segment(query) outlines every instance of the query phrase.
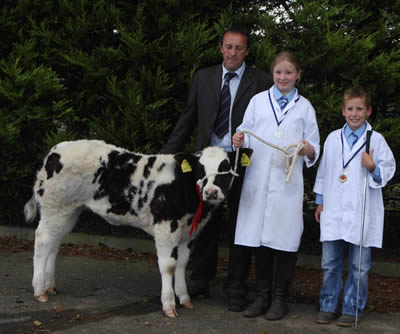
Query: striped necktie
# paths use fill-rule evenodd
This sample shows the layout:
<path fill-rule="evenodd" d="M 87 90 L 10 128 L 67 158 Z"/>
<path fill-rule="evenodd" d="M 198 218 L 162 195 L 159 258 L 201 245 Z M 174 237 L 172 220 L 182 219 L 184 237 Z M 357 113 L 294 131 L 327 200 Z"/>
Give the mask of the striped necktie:
<path fill-rule="evenodd" d="M 353 132 L 352 131 L 352 135 L 354 139 L 353 140 L 351 148 L 352 149 L 358 140 L 359 139 L 357 135 Z"/>
<path fill-rule="evenodd" d="M 288 98 L 284 96 L 281 96 L 277 101 L 280 106 L 281 110 L 283 110 L 286 106 L 288 103 Z"/>
<path fill-rule="evenodd" d="M 229 128 L 229 117 L 230 113 L 231 97 L 229 87 L 229 81 L 238 74 L 235 73 L 227 72 L 224 77 L 224 83 L 220 93 L 219 111 L 216 120 L 214 124 L 214 131 L 217 136 L 221 138 L 228 132 Z"/>

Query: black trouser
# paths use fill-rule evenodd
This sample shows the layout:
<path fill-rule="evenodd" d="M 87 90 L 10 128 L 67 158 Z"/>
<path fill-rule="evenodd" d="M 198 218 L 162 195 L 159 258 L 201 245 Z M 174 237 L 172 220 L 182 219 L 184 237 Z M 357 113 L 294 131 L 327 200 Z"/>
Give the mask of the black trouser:
<path fill-rule="evenodd" d="M 219 233 L 221 222 L 222 207 L 219 207 L 211 219 L 194 240 L 190 255 L 192 272 L 190 276 L 190 280 L 195 281 L 199 281 L 203 284 L 207 284 L 216 277 L 216 273 L 218 257 L 218 249 Z"/>
<path fill-rule="evenodd" d="M 218 256 L 218 242 L 221 234 L 226 233 L 227 238 L 229 245 L 229 264 L 227 281 L 225 286 L 228 293 L 244 293 L 246 288 L 244 284 L 248 277 L 251 260 L 252 250 L 247 247 L 234 245 L 234 239 L 238 209 L 244 174 L 244 168 L 239 171 L 239 177 L 235 179 L 228 197 L 228 224 L 224 225 L 222 217 L 225 212 L 222 205 L 217 209 L 213 217 L 202 230 L 196 238 L 192 248 L 191 258 L 192 272 L 190 276 L 190 280 L 203 282 L 207 284 L 216 277 L 216 272 Z"/>
<path fill-rule="evenodd" d="M 294 277 L 297 259 L 297 252 L 289 252 L 276 250 L 262 246 L 255 249 L 256 281 L 268 281 L 271 287 L 274 285 L 274 294 L 279 293 L 283 293 L 287 295 Z"/>

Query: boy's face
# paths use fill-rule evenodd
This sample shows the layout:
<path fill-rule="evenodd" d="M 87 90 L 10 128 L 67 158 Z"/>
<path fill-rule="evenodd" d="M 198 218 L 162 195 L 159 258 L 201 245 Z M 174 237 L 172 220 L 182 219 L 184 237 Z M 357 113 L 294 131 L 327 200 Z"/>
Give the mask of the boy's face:
<path fill-rule="evenodd" d="M 347 123 L 352 130 L 356 130 L 360 128 L 365 122 L 367 117 L 370 116 L 372 110 L 370 106 L 368 109 L 365 103 L 365 98 L 361 97 L 352 97 L 345 100 L 345 104 L 342 107 L 342 113 L 345 118 Z"/>

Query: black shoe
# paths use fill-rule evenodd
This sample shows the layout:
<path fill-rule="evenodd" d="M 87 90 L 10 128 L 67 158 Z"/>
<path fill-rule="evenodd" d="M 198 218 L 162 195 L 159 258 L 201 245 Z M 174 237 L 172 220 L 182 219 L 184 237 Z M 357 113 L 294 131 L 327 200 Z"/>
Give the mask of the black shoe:
<path fill-rule="evenodd" d="M 228 310 L 232 312 L 242 312 L 245 310 L 247 303 L 245 298 L 233 297 L 229 297 L 228 304 Z"/>
<path fill-rule="evenodd" d="M 333 312 L 330 312 L 320 311 L 318 314 L 317 318 L 316 323 L 321 324 L 328 324 L 338 317 L 338 314 Z"/>
<path fill-rule="evenodd" d="M 210 293 L 209 292 L 209 284 L 208 282 L 198 281 L 191 281 L 193 282 L 189 285 L 188 290 L 189 296 L 192 298 L 200 297 L 200 296 L 205 298 L 209 297 Z"/>
<path fill-rule="evenodd" d="M 266 313 L 265 318 L 268 320 L 279 320 L 283 318 L 288 312 L 288 305 L 286 301 L 281 298 L 277 298 L 275 297 L 272 302 L 270 307 Z"/>
<path fill-rule="evenodd" d="M 355 316 L 353 315 L 342 314 L 339 318 L 337 322 L 337 326 L 342 327 L 352 327 L 354 324 L 355 326 Z M 359 324 L 360 320 L 360 318 L 358 318 L 357 322 L 357 326 Z"/>
<path fill-rule="evenodd" d="M 262 314 L 267 312 L 268 309 L 271 304 L 271 298 L 267 299 L 263 298 L 264 297 L 257 296 L 255 300 L 247 307 L 243 313 L 243 316 L 246 317 L 250 318 L 254 318 Z"/>

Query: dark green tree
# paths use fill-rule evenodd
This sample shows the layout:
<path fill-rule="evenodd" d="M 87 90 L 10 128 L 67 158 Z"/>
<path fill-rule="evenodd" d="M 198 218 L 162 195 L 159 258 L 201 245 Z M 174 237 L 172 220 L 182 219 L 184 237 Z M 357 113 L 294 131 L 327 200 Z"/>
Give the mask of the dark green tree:
<path fill-rule="evenodd" d="M 225 27 L 234 21 L 234 5 L 227 1 L 162 0 L 122 1 L 88 0 L 32 0 L 10 1 L 4 0 L 0 8 L 0 35 L 2 39 L 0 50 L 0 147 L 1 175 L 0 210 L 7 220 L 13 220 L 22 210 L 22 204 L 27 200 L 36 170 L 49 148 L 60 141 L 82 138 L 102 139 L 119 146 L 144 153 L 157 152 L 167 137 L 184 104 L 193 73 L 200 67 L 220 61 L 217 44 L 219 35 Z"/>
<path fill-rule="evenodd" d="M 357 85 L 364 87 L 372 95 L 373 111 L 370 121 L 375 129 L 383 134 L 389 143 L 399 163 L 400 141 L 400 99 L 398 93 L 400 89 L 400 1 L 384 1 L 377 2 L 367 1 L 321 0 L 283 1 L 269 1 L 267 5 L 260 1 L 254 1 L 254 6 L 258 7 L 261 13 L 258 18 L 259 33 L 263 37 L 257 45 L 257 61 L 264 69 L 272 59 L 271 46 L 278 52 L 284 50 L 291 50 L 295 52 L 303 68 L 302 78 L 299 87 L 302 94 L 310 100 L 316 109 L 321 135 L 321 144 L 331 131 L 342 126 L 345 123 L 340 111 L 343 93 L 346 88 Z M 394 192 L 399 190 L 399 171 L 387 189 Z M 306 186 L 311 187 L 313 183 L 314 171 L 312 171 Z"/>
<path fill-rule="evenodd" d="M 268 70 L 271 59 L 279 51 L 289 49 L 296 52 L 304 69 L 300 89 L 302 94 L 311 100 L 316 109 L 323 139 L 332 130 L 344 124 L 340 111 L 341 97 L 344 89 L 352 85 L 363 85 L 372 95 L 374 111 L 371 121 L 375 128 L 386 136 L 394 152 L 400 152 L 399 89 L 400 82 L 399 19 L 399 1 L 384 0 L 377 3 L 369 1 L 350 2 L 342 0 L 288 1 L 248 1 L 140 0 L 136 1 L 76 0 L 2 0 L 0 7 L 0 134 L 0 214 L 8 221 L 15 221 L 30 193 L 34 172 L 51 146 L 61 141 L 82 138 L 96 138 L 143 153 L 157 152 L 168 136 L 183 108 L 194 72 L 198 69 L 221 61 L 217 40 L 224 28 L 234 23 L 243 23 L 252 28 L 254 41 L 247 63 Z M 392 184 L 392 191 L 399 184 L 398 173 L 396 180 Z M 313 181 L 311 174 L 307 184 L 310 189 Z"/>

